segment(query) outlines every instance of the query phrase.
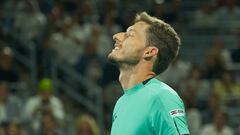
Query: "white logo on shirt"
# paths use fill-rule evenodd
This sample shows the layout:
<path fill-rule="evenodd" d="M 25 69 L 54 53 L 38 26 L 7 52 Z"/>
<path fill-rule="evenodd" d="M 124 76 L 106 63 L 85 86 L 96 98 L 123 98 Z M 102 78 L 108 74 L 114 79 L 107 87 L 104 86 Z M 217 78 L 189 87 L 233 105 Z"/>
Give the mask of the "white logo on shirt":
<path fill-rule="evenodd" d="M 183 109 L 175 109 L 171 111 L 170 110 L 170 114 L 173 118 L 174 117 L 184 116 L 185 112 Z"/>

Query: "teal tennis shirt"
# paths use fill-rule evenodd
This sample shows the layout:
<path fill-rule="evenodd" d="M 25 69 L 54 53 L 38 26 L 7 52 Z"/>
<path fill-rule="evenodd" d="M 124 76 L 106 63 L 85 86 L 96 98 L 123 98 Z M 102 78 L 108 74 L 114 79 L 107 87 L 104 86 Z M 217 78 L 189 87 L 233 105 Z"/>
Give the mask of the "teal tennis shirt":
<path fill-rule="evenodd" d="M 154 78 L 152 78 L 136 85 L 130 89 L 124 90 L 124 94 L 119 98 L 114 108 L 113 114 L 113 118 L 111 131 L 111 135 L 188 135 L 189 133 L 185 114 L 184 105 L 182 101 L 176 92 L 170 87 L 164 83 Z"/>

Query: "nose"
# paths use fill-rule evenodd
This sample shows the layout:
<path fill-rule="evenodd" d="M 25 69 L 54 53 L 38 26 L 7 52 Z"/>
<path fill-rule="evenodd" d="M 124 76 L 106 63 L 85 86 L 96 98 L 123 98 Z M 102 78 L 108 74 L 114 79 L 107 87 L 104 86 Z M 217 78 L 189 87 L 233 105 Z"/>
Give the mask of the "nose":
<path fill-rule="evenodd" d="M 120 42 L 124 40 L 124 32 L 119 32 L 121 33 L 117 33 L 113 35 L 113 40 L 117 41 L 115 42 Z"/>

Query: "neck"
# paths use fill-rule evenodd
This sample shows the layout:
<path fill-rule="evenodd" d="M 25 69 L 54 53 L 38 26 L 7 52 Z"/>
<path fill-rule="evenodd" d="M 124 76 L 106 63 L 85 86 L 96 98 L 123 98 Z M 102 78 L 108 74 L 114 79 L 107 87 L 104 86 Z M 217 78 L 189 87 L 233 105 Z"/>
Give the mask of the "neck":
<path fill-rule="evenodd" d="M 140 65 L 142 66 L 135 65 L 137 66 L 122 66 L 120 67 L 120 71 L 119 80 L 123 89 L 127 89 L 131 88 L 137 84 L 143 82 L 143 81 L 148 79 L 156 75 L 155 74 L 155 73 L 148 69 L 152 69 L 147 65 L 146 66 Z"/>

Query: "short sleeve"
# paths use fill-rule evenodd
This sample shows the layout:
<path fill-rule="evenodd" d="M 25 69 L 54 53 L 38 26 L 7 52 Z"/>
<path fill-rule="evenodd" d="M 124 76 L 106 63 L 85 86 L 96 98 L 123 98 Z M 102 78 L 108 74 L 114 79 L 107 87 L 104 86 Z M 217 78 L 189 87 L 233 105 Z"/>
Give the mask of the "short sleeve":
<path fill-rule="evenodd" d="M 158 99 L 156 99 L 153 104 L 152 110 L 153 108 L 151 119 L 151 125 L 153 132 L 157 135 L 188 135 L 189 133 L 188 127 L 187 125 L 185 113 L 184 108 L 185 107 L 181 106 L 181 101 L 177 102 L 170 100 L 166 100 L 165 99 L 163 103 L 162 100 Z"/>

